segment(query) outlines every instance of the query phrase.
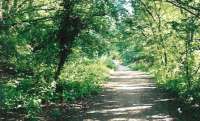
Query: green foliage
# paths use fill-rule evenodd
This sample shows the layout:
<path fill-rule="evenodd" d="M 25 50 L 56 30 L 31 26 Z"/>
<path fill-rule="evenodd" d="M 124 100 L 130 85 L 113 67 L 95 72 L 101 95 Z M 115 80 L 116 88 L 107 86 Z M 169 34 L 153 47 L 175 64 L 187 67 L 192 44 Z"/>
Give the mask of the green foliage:
<path fill-rule="evenodd" d="M 50 113 L 50 117 L 54 120 L 56 120 L 60 118 L 62 114 L 62 113 L 59 108 L 57 108 L 53 109 Z"/>
<path fill-rule="evenodd" d="M 2 86 L 1 91 L 1 104 L 3 108 L 9 109 L 13 109 L 13 107 L 18 108 L 22 108 L 27 111 L 27 118 L 33 120 L 37 120 L 37 116 L 41 111 L 41 104 L 48 102 L 60 102 L 60 96 L 62 96 L 65 102 L 72 101 L 99 93 L 101 90 L 101 85 L 104 81 L 108 80 L 108 76 L 109 70 L 106 65 L 102 59 L 98 60 L 83 59 L 83 60 L 72 60 L 65 64 L 64 68 L 60 76 L 60 78 L 57 82 L 47 78 L 35 77 L 36 78 L 30 77 L 19 79 L 11 80 L 7 83 Z M 56 92 L 56 85 L 63 86 L 63 92 Z"/>
<path fill-rule="evenodd" d="M 126 49 L 128 50 L 124 51 L 124 53 L 122 53 L 122 57 L 124 58 L 124 62 L 127 64 L 133 62 L 135 62 L 142 59 L 146 58 L 147 57 L 143 54 L 145 53 L 142 53 L 140 49 L 135 47 L 131 47 L 133 46 L 130 47 Z"/>
<path fill-rule="evenodd" d="M 112 58 L 106 56 L 102 56 L 100 59 L 101 62 L 105 64 L 108 68 L 115 70 L 116 70 L 117 66 L 117 65 Z"/>
<path fill-rule="evenodd" d="M 133 15 L 125 19 L 120 25 L 121 31 L 122 29 L 121 36 L 124 42 L 121 42 L 118 46 L 120 52 L 123 58 L 124 63 L 128 64 L 131 69 L 136 70 L 150 71 L 155 77 L 158 86 L 176 94 L 185 102 L 190 103 L 199 103 L 200 95 L 199 87 L 198 85 L 200 81 L 199 56 L 200 58 L 199 48 L 196 47 L 200 45 L 199 39 L 200 35 L 199 34 L 199 23 L 200 25 L 198 10 L 195 8 L 199 7 L 199 2 L 195 1 L 156 1 L 140 0 L 134 2 L 133 9 L 135 10 Z M 193 101 L 187 101 L 191 99 Z"/>
<path fill-rule="evenodd" d="M 109 48 L 110 43 L 108 39 L 103 35 L 96 32 L 92 30 L 87 30 L 89 31 L 83 31 L 79 37 L 80 38 L 77 38 L 75 43 L 74 46 L 75 46 L 81 50 L 83 54 L 89 58 L 97 58 L 102 56 L 103 55 L 107 54 L 111 49 L 112 48 Z"/>
<path fill-rule="evenodd" d="M 113 60 L 120 60 L 120 55 L 123 59 L 124 63 L 129 65 L 131 69 L 148 71 L 155 75 L 156 80 L 159 86 L 175 93 L 184 100 L 189 103 L 199 103 L 200 97 L 200 65 L 199 61 L 200 57 L 199 48 L 200 44 L 199 39 L 200 35 L 199 6 L 199 2 L 191 0 L 179 1 L 161 1 L 137 0 L 130 2 L 126 0 L 97 0 L 92 1 L 84 0 L 61 0 L 57 1 L 53 0 L 1 0 L 0 3 L 0 99 L 0 107 L 6 110 L 19 109 L 25 110 L 28 119 L 33 120 L 39 120 L 35 117 L 41 112 L 41 105 L 51 103 L 61 103 L 71 101 L 98 93 L 102 83 L 108 78 L 109 69 L 116 69 L 116 65 Z M 55 117 L 61 116 L 60 112 L 56 110 L 52 112 Z M 128 10 L 124 7 L 130 4 Z"/>
<path fill-rule="evenodd" d="M 2 109 L 9 110 L 15 109 L 24 111 L 27 119 L 33 120 L 37 120 L 38 113 L 41 113 L 41 106 L 50 103 L 61 103 L 63 96 L 65 102 L 81 98 L 95 94 L 101 90 L 100 86 L 103 81 L 107 80 L 108 69 L 107 66 L 114 69 L 114 66 L 109 59 L 104 62 L 100 60 L 101 56 L 108 54 L 112 48 L 110 42 L 110 35 L 114 29 L 110 27 L 116 24 L 109 24 L 115 22 L 110 13 L 113 5 L 111 1 L 101 1 L 69 0 L 61 0 L 57 1 L 53 0 L 33 0 L 29 1 L 25 0 L 12 0 L 14 1 L 1 0 L 0 3 L 0 88 L 0 98 L 1 96 L 0 105 Z M 56 79 L 55 75 L 61 77 Z M 55 73 L 60 71 L 62 73 Z M 57 89 L 60 87 L 64 89 Z"/>
<path fill-rule="evenodd" d="M 60 80 L 58 83 L 59 85 L 63 85 L 64 89 L 63 95 L 66 101 L 71 100 L 77 99 L 78 98 L 82 98 L 89 95 L 95 94 L 100 91 L 100 86 L 103 82 L 107 80 L 108 75 L 108 70 L 104 63 L 100 61 L 95 62 L 90 60 L 84 60 L 80 61 L 76 61 L 68 62 L 65 66 L 60 76 Z"/>
<path fill-rule="evenodd" d="M 128 67 L 133 70 L 138 70 L 147 71 L 148 70 L 148 66 L 144 64 L 140 63 L 131 63 L 133 64 L 129 64 Z"/>

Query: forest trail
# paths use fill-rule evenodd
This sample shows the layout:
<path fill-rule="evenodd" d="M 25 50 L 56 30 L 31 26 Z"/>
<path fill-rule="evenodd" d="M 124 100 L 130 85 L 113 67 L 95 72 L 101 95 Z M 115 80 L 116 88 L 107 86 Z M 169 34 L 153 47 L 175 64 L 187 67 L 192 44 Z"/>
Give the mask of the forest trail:
<path fill-rule="evenodd" d="M 173 98 L 167 98 L 171 97 L 157 89 L 152 80 L 151 76 L 143 72 L 137 71 L 129 71 L 125 66 L 119 65 L 118 70 L 110 75 L 111 80 L 105 84 L 105 88 L 104 92 L 93 100 L 94 104 L 88 109 L 83 112 L 81 116 L 77 116 L 73 117 L 73 120 L 82 121 L 173 121 L 177 120 L 171 115 L 176 115 L 178 106 L 177 108 Z"/>

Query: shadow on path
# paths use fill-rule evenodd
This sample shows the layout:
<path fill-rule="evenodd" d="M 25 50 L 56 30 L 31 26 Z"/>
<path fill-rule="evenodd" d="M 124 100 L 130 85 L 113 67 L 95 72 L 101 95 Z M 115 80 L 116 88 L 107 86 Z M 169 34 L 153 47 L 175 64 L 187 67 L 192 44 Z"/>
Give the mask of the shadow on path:
<path fill-rule="evenodd" d="M 175 99 L 157 89 L 154 82 L 152 80 L 152 76 L 143 72 L 135 71 L 130 71 L 125 67 L 120 65 L 118 68 L 118 71 L 111 73 L 111 81 L 105 84 L 105 89 L 103 93 L 94 99 L 94 104 L 87 110 L 83 113 L 81 117 L 77 116 L 72 118 L 75 121 L 113 121 L 180 121 L 175 118 L 178 114 L 177 110 L 178 106 L 176 103 Z"/>
<path fill-rule="evenodd" d="M 155 86 L 151 79 L 152 77 L 149 75 L 145 74 L 141 72 L 131 71 L 117 71 L 111 75 L 111 81 L 106 84 L 105 85 L 106 89 L 103 95 L 102 94 L 99 98 L 100 101 L 98 103 L 94 104 L 93 108 L 87 111 L 83 120 L 86 121 L 174 121 L 175 119 L 172 115 L 171 113 L 176 113 L 176 107 L 173 103 L 174 98 L 168 98 L 165 93 L 160 93 L 158 89 Z"/>
<path fill-rule="evenodd" d="M 48 120 L 49 121 L 200 121 L 200 120 L 194 118 L 190 115 L 192 111 L 189 111 L 188 115 L 186 114 L 179 114 L 177 110 L 181 104 L 177 103 L 176 99 L 169 95 L 156 88 L 155 84 L 152 79 L 152 76 L 143 72 L 135 71 L 129 71 L 129 69 L 121 65 L 118 67 L 118 71 L 114 72 L 110 75 L 111 80 L 104 85 L 105 89 L 101 94 L 97 96 L 90 99 L 89 108 L 74 108 L 69 110 L 64 108 L 60 109 L 64 111 L 60 114 L 60 113 L 56 114 L 58 118 L 48 117 L 44 118 L 44 121 Z M 14 121 L 13 119 L 9 121 Z M 89 104 L 85 104 L 86 106 Z"/>

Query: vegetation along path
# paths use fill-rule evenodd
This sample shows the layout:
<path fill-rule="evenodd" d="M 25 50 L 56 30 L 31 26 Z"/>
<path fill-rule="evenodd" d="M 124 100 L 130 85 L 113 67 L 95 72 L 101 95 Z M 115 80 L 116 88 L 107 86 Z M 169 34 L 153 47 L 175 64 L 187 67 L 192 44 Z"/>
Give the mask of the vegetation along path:
<path fill-rule="evenodd" d="M 94 121 L 176 121 L 175 115 L 178 115 L 177 110 L 178 108 L 176 103 L 174 103 L 174 99 L 157 89 L 154 84 L 150 75 L 143 72 L 137 71 L 129 71 L 125 66 L 119 66 L 118 71 L 111 73 L 111 81 L 105 84 L 105 91 L 101 95 L 97 97 L 93 100 L 94 104 L 81 115 L 79 116 L 73 117 L 73 120 Z"/>

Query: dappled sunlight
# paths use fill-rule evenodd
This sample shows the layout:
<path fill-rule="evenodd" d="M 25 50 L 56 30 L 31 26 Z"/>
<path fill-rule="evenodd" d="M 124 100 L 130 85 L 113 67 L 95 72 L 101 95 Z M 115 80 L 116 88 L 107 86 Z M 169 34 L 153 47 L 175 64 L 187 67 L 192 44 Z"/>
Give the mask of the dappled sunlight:
<path fill-rule="evenodd" d="M 126 75 L 123 75 L 119 76 L 112 76 L 109 78 L 114 79 L 116 78 L 121 79 L 151 79 L 153 77 L 149 76 L 142 76 L 138 75 L 136 76 L 132 75 L 128 75 L 124 76 Z"/>
<path fill-rule="evenodd" d="M 145 74 L 144 72 L 140 72 L 126 71 L 119 71 L 115 72 L 111 73 L 111 74 L 110 78 L 113 79 L 117 78 L 118 79 L 150 79 L 154 77 L 151 75 Z"/>
<path fill-rule="evenodd" d="M 100 110 L 90 111 L 86 113 L 106 113 L 113 112 L 111 113 L 116 112 L 123 111 L 121 112 L 128 111 L 136 111 L 134 110 L 138 111 L 144 109 L 148 109 L 152 107 L 153 106 L 135 106 L 131 107 L 126 107 L 111 109 L 104 110 Z"/>
<path fill-rule="evenodd" d="M 154 102 L 163 102 L 176 100 L 173 98 L 169 99 L 162 99 L 154 100 Z"/>
<path fill-rule="evenodd" d="M 122 86 L 118 87 L 113 87 L 116 89 L 128 90 L 132 90 L 145 89 L 155 89 L 157 87 L 148 87 L 142 86 L 138 87 L 126 86 Z"/>
<path fill-rule="evenodd" d="M 168 118 L 170 117 L 170 115 L 159 114 L 155 115 L 149 116 L 149 118 L 153 118 L 157 119 Z"/>
<path fill-rule="evenodd" d="M 200 0 L 0 0 L 0 121 L 81 121 L 85 120 L 92 121 L 200 121 Z"/>
<path fill-rule="evenodd" d="M 151 89 L 156 89 L 156 87 L 154 83 L 150 83 L 146 82 L 147 83 L 143 82 L 146 80 L 143 80 L 139 81 L 141 80 L 133 81 L 135 82 L 129 80 L 127 83 L 127 81 L 123 81 L 123 83 L 119 81 L 117 82 L 116 80 L 115 82 L 113 81 L 110 82 L 105 85 L 107 87 L 109 87 L 116 90 L 136 90 Z"/>
<path fill-rule="evenodd" d="M 172 98 L 168 98 L 163 94 L 165 93 L 160 93 L 151 79 L 152 78 L 150 75 L 143 73 L 145 72 L 127 71 L 119 71 L 112 73 L 111 78 L 111 79 L 113 79 L 104 85 L 106 89 L 102 95 L 100 95 L 100 103 L 98 102 L 94 103 L 92 108 L 86 111 L 84 121 L 174 121 L 172 114 L 175 114 L 177 106 L 173 103 L 173 99 Z M 170 108 L 172 108 L 174 112 L 170 113 L 169 112 Z"/>

